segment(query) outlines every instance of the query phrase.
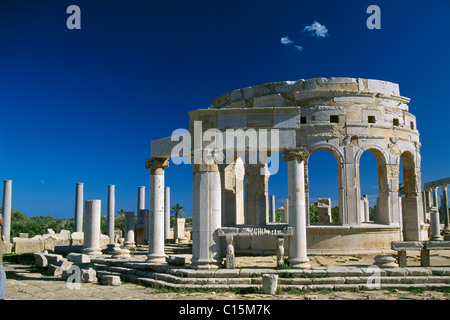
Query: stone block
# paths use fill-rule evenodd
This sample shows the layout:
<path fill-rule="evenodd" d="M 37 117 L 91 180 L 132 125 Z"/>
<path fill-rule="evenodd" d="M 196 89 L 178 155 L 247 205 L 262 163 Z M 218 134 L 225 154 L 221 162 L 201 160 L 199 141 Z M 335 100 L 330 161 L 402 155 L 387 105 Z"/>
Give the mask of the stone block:
<path fill-rule="evenodd" d="M 121 281 L 120 276 L 108 275 L 103 275 L 100 279 L 100 284 L 105 285 L 109 285 L 116 286 L 121 285 Z"/>
<path fill-rule="evenodd" d="M 81 282 L 86 283 L 97 283 L 98 281 L 96 273 L 96 270 L 92 268 L 88 268 L 86 269 L 81 269 Z"/>
<path fill-rule="evenodd" d="M 14 237 L 13 240 L 13 245 L 12 243 L 14 253 L 18 254 L 23 253 L 29 253 L 42 252 L 44 249 L 44 242 L 41 236 L 41 238 L 33 239 L 35 238 L 27 239 Z"/>
<path fill-rule="evenodd" d="M 84 245 L 84 233 L 82 232 L 73 232 L 71 235 L 71 245 Z"/>
<path fill-rule="evenodd" d="M 429 250 L 446 250 L 450 249 L 450 241 L 428 241 L 426 242 L 425 243 L 425 248 Z"/>
<path fill-rule="evenodd" d="M 186 263 L 186 259 L 185 257 L 173 256 L 167 256 L 165 260 L 166 260 L 167 263 L 171 265 L 184 266 Z"/>
<path fill-rule="evenodd" d="M 420 250 L 422 249 L 424 245 L 423 242 L 419 241 L 395 241 L 391 242 L 391 249 L 397 251 L 405 251 Z"/>
<path fill-rule="evenodd" d="M 56 254 L 50 254 L 46 253 L 48 254 L 44 254 L 48 262 L 48 264 L 53 264 L 58 262 L 64 259 L 62 255 Z"/>
<path fill-rule="evenodd" d="M 43 253 L 34 253 L 35 263 L 38 268 L 44 268 L 48 267 L 48 263 L 47 259 Z"/>
<path fill-rule="evenodd" d="M 78 265 L 78 264 L 91 263 L 90 258 L 88 255 L 79 253 L 69 253 L 66 257 L 68 260 Z"/>
<path fill-rule="evenodd" d="M 262 289 L 265 294 L 270 294 L 274 295 L 276 292 L 278 284 L 278 275 L 274 274 L 263 274 L 262 277 Z"/>

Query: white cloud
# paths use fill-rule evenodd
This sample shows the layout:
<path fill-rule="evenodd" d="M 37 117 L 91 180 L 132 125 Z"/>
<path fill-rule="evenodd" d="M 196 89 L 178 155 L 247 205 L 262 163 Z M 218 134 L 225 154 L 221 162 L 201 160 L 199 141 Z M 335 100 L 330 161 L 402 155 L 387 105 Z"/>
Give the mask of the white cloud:
<path fill-rule="evenodd" d="M 325 37 L 329 35 L 328 32 L 328 30 L 326 26 L 322 25 L 316 21 L 314 21 L 312 25 L 308 26 L 307 26 L 302 30 L 310 32 L 311 36 L 321 37 Z"/>
<path fill-rule="evenodd" d="M 303 51 L 303 47 L 301 46 L 295 45 L 297 46 L 295 46 L 298 51 Z"/>
<path fill-rule="evenodd" d="M 284 37 L 282 37 L 280 41 L 281 44 L 290 44 L 294 42 L 288 38 L 288 36 Z"/>

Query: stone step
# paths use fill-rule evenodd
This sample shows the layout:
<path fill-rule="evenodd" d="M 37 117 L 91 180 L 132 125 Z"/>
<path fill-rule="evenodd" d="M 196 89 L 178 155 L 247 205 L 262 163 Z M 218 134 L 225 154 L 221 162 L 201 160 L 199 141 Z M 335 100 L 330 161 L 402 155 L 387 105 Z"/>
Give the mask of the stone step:
<path fill-rule="evenodd" d="M 220 289 L 229 290 L 238 289 L 259 290 L 262 284 L 262 276 L 257 273 L 243 273 L 246 275 L 252 275 L 252 277 L 234 277 L 234 273 L 229 277 L 213 277 L 209 278 L 203 277 L 180 277 L 179 275 L 156 272 L 109 265 L 104 265 L 96 264 L 99 276 L 103 274 L 119 275 L 124 281 L 128 281 L 156 287 L 166 287 L 174 289 Z M 332 277 L 324 275 L 320 276 L 311 274 L 309 277 L 294 277 L 295 273 L 282 273 L 278 281 L 280 288 L 285 289 L 294 288 L 299 290 L 370 290 L 376 284 L 371 276 L 354 276 Z M 450 276 L 442 276 L 427 272 L 428 276 L 407 276 L 385 275 L 379 277 L 379 283 L 380 289 L 385 289 L 396 288 L 398 289 L 407 288 L 431 289 L 436 288 L 446 288 L 450 287 Z"/>

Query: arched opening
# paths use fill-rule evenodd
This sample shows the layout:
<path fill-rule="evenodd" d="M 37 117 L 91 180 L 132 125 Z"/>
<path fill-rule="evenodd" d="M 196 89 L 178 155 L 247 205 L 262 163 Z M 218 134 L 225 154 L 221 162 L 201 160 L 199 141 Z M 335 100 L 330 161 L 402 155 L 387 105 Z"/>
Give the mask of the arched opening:
<path fill-rule="evenodd" d="M 379 224 L 377 210 L 377 203 L 379 198 L 380 180 L 380 170 L 376 155 L 375 155 L 377 151 L 368 150 L 368 152 L 363 152 L 359 161 L 360 183 L 361 197 L 360 214 L 361 222 L 365 223 L 370 222 L 375 222 Z"/>
<path fill-rule="evenodd" d="M 338 166 L 336 157 L 332 151 L 327 149 L 320 149 L 312 153 L 307 164 L 307 169 L 308 177 L 307 182 L 309 194 L 309 224 L 339 224 L 343 219 L 340 217 L 339 204 Z"/>

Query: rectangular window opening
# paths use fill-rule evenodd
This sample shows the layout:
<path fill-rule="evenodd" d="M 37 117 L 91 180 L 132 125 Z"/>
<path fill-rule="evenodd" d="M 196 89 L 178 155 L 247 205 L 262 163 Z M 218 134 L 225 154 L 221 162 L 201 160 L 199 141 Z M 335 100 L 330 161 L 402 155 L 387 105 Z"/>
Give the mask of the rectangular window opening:
<path fill-rule="evenodd" d="M 376 123 L 376 119 L 375 116 L 368 116 L 368 122 L 371 123 Z"/>
<path fill-rule="evenodd" d="M 398 118 L 394 118 L 393 121 L 394 126 L 399 126 L 399 119 Z"/>
<path fill-rule="evenodd" d="M 330 115 L 330 122 L 333 123 L 339 123 L 339 117 L 336 115 Z"/>
<path fill-rule="evenodd" d="M 410 124 L 410 128 L 413 130 L 415 130 L 415 126 L 413 121 L 411 121 Z"/>
<path fill-rule="evenodd" d="M 302 116 L 300 120 L 301 125 L 302 124 L 306 124 L 307 122 L 306 117 L 304 116 Z"/>

